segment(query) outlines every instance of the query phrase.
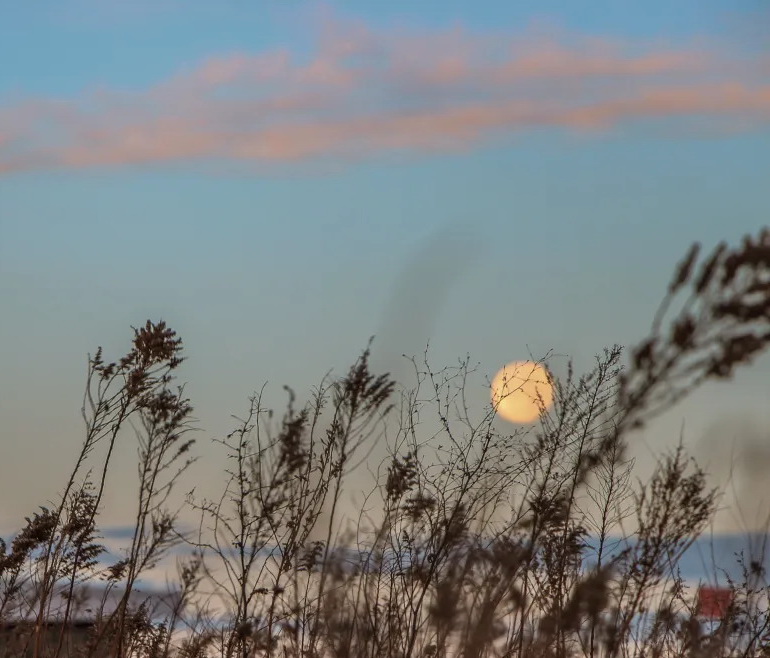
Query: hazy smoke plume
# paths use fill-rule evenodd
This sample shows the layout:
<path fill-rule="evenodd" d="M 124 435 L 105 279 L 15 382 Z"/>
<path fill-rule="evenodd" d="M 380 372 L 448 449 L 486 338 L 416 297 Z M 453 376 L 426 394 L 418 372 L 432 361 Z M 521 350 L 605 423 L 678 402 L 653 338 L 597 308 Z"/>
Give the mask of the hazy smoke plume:
<path fill-rule="evenodd" d="M 483 250 L 483 243 L 477 229 L 466 224 L 443 225 L 423 241 L 409 258 L 396 278 L 375 339 L 372 364 L 375 372 L 387 371 L 401 385 L 410 385 L 411 365 L 405 357 L 421 357 L 437 329 L 436 325 L 450 291 L 481 257 Z"/>
<path fill-rule="evenodd" d="M 699 464 L 707 471 L 713 484 L 725 490 L 718 522 L 719 529 L 735 531 L 762 529 L 770 516 L 770 432 L 756 421 L 742 416 L 721 419 L 710 426 L 695 446 L 694 455 Z"/>

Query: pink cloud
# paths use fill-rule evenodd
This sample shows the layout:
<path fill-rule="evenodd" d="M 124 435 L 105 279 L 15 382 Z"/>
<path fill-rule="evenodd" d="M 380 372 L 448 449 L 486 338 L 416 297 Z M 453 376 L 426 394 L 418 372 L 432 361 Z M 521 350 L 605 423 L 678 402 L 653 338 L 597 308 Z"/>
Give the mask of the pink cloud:
<path fill-rule="evenodd" d="M 705 117 L 746 130 L 766 127 L 770 118 L 770 85 L 767 62 L 744 63 L 705 48 L 664 48 L 578 37 L 574 35 L 472 34 L 461 28 L 431 32 L 377 32 L 362 23 L 324 25 L 317 50 L 305 59 L 285 50 L 216 56 L 142 91 L 127 93 L 104 89 L 72 99 L 38 98 L 0 106 L 0 172 L 54 168 L 75 168 L 214 159 L 246 160 L 261 164 L 322 158 L 373 157 L 383 152 L 471 149 L 493 138 L 533 129 L 594 130 L 620 129 L 631 121 L 672 119 L 693 123 Z"/>

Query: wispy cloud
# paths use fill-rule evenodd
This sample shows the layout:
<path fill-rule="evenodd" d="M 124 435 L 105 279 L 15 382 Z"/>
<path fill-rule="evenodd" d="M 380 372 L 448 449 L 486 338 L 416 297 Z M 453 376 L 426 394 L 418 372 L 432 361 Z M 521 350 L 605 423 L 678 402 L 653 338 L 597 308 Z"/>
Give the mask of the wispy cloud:
<path fill-rule="evenodd" d="M 215 56 L 151 87 L 130 93 L 106 88 L 69 99 L 37 98 L 0 105 L 0 172 L 202 160 L 236 160 L 261 165 L 317 159 L 363 158 L 391 152 L 443 151 L 474 148 L 491 140 L 530 130 L 608 131 L 641 121 L 680 120 L 710 131 L 758 129 L 770 122 L 770 68 L 766 61 L 741 62 L 706 46 L 664 48 L 657 44 L 629 43 L 565 33 L 547 35 L 532 30 L 517 34 L 472 33 L 462 28 L 442 31 L 377 31 L 363 23 L 328 21 L 319 31 L 317 47 L 306 58 L 285 50 Z"/>

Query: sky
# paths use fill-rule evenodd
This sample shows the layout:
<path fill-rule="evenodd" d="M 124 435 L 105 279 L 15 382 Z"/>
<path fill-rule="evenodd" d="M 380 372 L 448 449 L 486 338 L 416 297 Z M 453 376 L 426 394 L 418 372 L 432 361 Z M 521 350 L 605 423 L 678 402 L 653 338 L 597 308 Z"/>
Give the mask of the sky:
<path fill-rule="evenodd" d="M 403 354 L 420 354 L 429 340 L 431 361 L 442 366 L 468 354 L 489 377 L 505 362 L 553 352 L 553 370 L 565 370 L 568 355 L 585 368 L 606 344 L 630 345 L 644 336 L 677 261 L 695 240 L 709 247 L 767 226 L 770 153 L 770 12 L 760 0 L 545 1 L 439 0 L 277 1 L 76 0 L 23 3 L 0 0 L 0 57 L 0 114 L 0 528 L 12 527 L 62 489 L 82 436 L 80 413 L 87 354 L 100 345 L 115 358 L 127 350 L 132 326 L 163 317 L 183 337 L 188 358 L 180 374 L 195 405 L 201 462 L 195 466 L 196 482 L 215 482 L 219 466 L 211 439 L 225 435 L 253 392 L 267 382 L 279 405 L 284 383 L 304 397 L 329 369 L 342 373 L 374 335 L 375 364 L 405 377 Z M 642 466 L 682 435 L 723 479 L 726 456 L 737 454 L 733 498 L 756 503 L 766 492 L 764 464 L 770 465 L 769 360 L 763 359 L 726 386 L 706 388 L 635 439 L 632 447 Z M 117 527 L 130 517 L 133 447 L 120 445 L 104 518 Z M 481 381 L 472 392 L 481 404 L 489 397 Z"/>

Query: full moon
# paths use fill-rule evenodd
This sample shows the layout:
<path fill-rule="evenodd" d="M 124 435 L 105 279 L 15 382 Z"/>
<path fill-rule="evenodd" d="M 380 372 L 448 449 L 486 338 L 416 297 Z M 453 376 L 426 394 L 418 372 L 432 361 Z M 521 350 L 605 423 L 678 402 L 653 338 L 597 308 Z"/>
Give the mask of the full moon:
<path fill-rule="evenodd" d="M 553 391 L 549 376 L 544 367 L 532 361 L 517 361 L 509 363 L 498 371 L 491 383 L 491 397 L 496 413 L 501 417 L 511 422 L 524 424 L 533 422 L 538 419 L 542 408 L 548 409 L 553 404 Z"/>

